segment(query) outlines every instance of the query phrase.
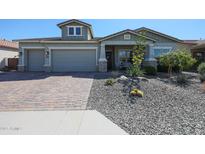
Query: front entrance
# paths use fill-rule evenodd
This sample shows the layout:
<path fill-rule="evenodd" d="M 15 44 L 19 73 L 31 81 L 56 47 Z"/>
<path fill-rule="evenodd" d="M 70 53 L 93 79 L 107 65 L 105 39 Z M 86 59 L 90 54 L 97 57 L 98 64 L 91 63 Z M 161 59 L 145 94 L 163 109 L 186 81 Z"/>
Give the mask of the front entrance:
<path fill-rule="evenodd" d="M 106 51 L 107 67 L 107 69 L 110 70 L 112 69 L 112 52 L 110 51 Z"/>

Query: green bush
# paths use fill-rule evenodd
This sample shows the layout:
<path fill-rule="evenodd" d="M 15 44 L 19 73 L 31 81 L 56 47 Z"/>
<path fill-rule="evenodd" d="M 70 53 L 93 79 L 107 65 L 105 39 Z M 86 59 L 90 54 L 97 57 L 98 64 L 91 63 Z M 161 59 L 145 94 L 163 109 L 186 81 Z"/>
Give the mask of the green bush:
<path fill-rule="evenodd" d="M 202 63 L 198 66 L 197 71 L 198 71 L 200 75 L 204 75 L 205 73 L 205 63 Z"/>
<path fill-rule="evenodd" d="M 205 81 L 205 63 L 201 63 L 198 67 L 197 70 L 200 75 L 200 79 L 202 83 L 203 82 Z"/>
<path fill-rule="evenodd" d="M 156 75 L 157 73 L 157 69 L 155 67 L 151 66 L 145 66 L 143 69 L 145 73 L 145 74 L 150 75 Z"/>
<path fill-rule="evenodd" d="M 143 76 L 144 74 L 144 72 L 139 68 L 141 67 L 132 66 L 128 68 L 127 73 L 128 75 L 132 77 Z"/>
<path fill-rule="evenodd" d="M 113 86 L 115 82 L 113 79 L 107 79 L 105 83 L 105 86 Z"/>
<path fill-rule="evenodd" d="M 9 72 L 9 68 L 7 67 L 3 67 L 5 68 L 1 68 L 0 71 L 7 72 Z"/>
<path fill-rule="evenodd" d="M 184 85 L 188 83 L 188 79 L 187 76 L 186 76 L 182 74 L 178 75 L 176 78 L 176 82 L 181 85 Z"/>
<path fill-rule="evenodd" d="M 202 84 L 205 80 L 205 75 L 201 75 L 199 77 Z"/>
<path fill-rule="evenodd" d="M 190 69 L 196 62 L 197 61 L 193 58 L 192 57 L 191 53 L 186 49 L 180 48 L 182 49 L 178 48 L 180 49 L 175 49 L 175 50 L 166 54 L 162 55 L 159 57 L 159 61 L 160 65 L 164 66 L 168 68 L 168 72 L 170 76 L 171 76 L 174 67 L 179 68 L 179 72 L 183 72 L 182 71 Z"/>

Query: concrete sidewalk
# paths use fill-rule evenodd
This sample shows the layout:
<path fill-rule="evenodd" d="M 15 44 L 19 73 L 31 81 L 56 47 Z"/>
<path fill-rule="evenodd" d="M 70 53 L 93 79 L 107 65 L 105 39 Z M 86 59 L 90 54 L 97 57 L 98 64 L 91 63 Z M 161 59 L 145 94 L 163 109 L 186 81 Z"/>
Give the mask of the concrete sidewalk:
<path fill-rule="evenodd" d="M 0 112 L 0 134 L 27 134 L 29 135 L 34 134 L 45 135 L 49 134 L 53 135 L 57 134 L 80 135 L 108 135 L 126 135 L 127 133 L 100 113 L 94 110 L 93 111 L 89 110 L 84 110 L 80 111 L 28 111 L 6 112 Z"/>

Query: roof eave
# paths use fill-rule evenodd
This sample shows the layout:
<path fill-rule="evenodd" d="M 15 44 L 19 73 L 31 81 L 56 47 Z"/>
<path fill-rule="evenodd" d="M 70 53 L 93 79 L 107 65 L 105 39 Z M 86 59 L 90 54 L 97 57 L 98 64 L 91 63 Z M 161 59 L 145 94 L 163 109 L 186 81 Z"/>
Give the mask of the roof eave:
<path fill-rule="evenodd" d="M 3 46 L 2 45 L 0 46 L 1 48 L 5 48 L 17 50 L 20 48 L 13 47 Z"/>
<path fill-rule="evenodd" d="M 102 38 L 103 39 L 98 40 L 101 42 L 109 39 L 123 34 L 125 33 L 129 33 L 139 36 L 145 37 L 145 38 L 155 42 L 156 40 L 153 39 L 148 37 L 144 36 L 132 31 L 133 30 L 126 30 L 110 35 L 107 36 Z M 113 35 L 113 36 L 112 37 L 112 35 Z"/>
<path fill-rule="evenodd" d="M 183 40 L 178 39 L 168 35 L 155 31 L 145 27 L 143 27 L 141 28 L 135 29 L 135 31 L 139 31 L 138 32 L 142 30 L 146 31 L 150 31 L 151 33 L 155 33 L 156 34 L 170 39 L 180 43 L 183 43 Z"/>
<path fill-rule="evenodd" d="M 47 41 L 41 40 L 42 41 L 37 40 L 39 41 L 33 40 L 34 41 L 30 40 L 27 40 L 23 41 L 18 41 L 21 43 L 79 43 L 77 44 L 84 43 L 98 43 L 98 41 Z"/>
<path fill-rule="evenodd" d="M 91 25 L 82 21 L 74 19 L 69 20 L 64 22 L 62 22 L 56 25 L 59 27 L 60 27 L 67 24 L 74 22 L 76 22 L 87 26 L 91 26 Z"/>

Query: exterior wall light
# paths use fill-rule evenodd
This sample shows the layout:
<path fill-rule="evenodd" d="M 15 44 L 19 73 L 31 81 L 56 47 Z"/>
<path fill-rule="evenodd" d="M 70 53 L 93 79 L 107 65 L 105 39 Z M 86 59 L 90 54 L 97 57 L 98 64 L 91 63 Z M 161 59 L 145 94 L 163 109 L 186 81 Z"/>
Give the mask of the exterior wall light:
<path fill-rule="evenodd" d="M 21 51 L 20 53 L 19 51 L 19 55 L 21 58 L 23 53 Z"/>

